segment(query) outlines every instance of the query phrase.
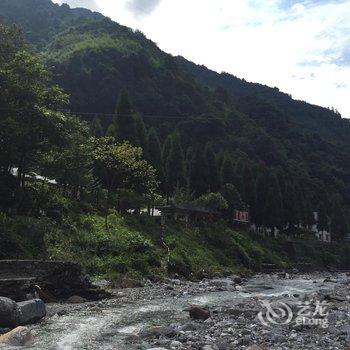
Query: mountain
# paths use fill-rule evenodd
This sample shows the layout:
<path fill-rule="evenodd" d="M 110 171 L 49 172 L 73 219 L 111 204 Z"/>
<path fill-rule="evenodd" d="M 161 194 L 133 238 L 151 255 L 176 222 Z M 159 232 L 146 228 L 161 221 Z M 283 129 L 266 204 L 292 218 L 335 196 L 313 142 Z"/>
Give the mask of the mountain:
<path fill-rule="evenodd" d="M 187 154 L 188 171 L 186 176 L 192 190 L 198 186 L 197 180 L 190 181 L 191 164 L 199 164 L 199 155 L 209 144 L 213 149 L 219 170 L 224 168 L 225 158 L 233 161 L 232 179 L 245 202 L 249 202 L 245 170 L 248 166 L 253 173 L 254 197 L 257 205 L 269 195 L 263 191 L 259 194 L 259 180 L 263 189 L 275 185 L 273 193 L 281 193 L 285 219 L 295 207 L 300 221 L 305 213 L 306 202 L 309 208 L 318 209 L 321 202 L 327 206 L 330 216 L 334 197 L 340 198 L 345 208 L 350 208 L 350 122 L 343 118 L 335 111 L 294 100 L 288 95 L 274 88 L 247 82 L 226 73 L 220 74 L 188 61 L 181 57 L 174 57 L 163 52 L 140 32 L 118 24 L 100 14 L 84 9 L 70 9 L 68 5 L 57 5 L 48 0 L 0 0 L 0 22 L 6 24 L 17 24 L 22 27 L 28 41 L 34 50 L 40 53 L 53 73 L 53 79 L 71 95 L 70 110 L 88 120 L 95 116 L 99 118 L 105 132 L 112 121 L 117 100 L 122 90 L 128 90 L 134 110 L 142 115 L 147 128 L 155 127 L 162 144 L 175 130 L 180 137 L 182 151 Z M 209 175 L 203 175 L 204 183 L 209 183 Z M 197 160 L 190 157 L 191 152 L 196 153 Z M 267 217 L 261 209 L 260 216 Z M 272 175 L 279 181 L 271 180 Z M 266 170 L 271 175 L 265 176 Z"/>

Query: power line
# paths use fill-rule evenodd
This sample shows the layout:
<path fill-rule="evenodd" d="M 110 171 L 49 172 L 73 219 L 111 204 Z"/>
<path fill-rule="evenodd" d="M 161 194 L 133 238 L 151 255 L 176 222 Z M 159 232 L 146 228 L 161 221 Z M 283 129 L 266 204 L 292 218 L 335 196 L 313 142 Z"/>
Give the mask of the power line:
<path fill-rule="evenodd" d="M 103 117 L 107 117 L 114 118 L 120 116 L 125 116 L 125 117 L 138 115 L 136 114 L 122 114 L 110 113 L 88 112 L 83 112 L 64 110 L 59 110 L 55 112 L 59 112 L 75 116 L 90 117 L 96 117 L 100 118 Z M 163 119 L 179 119 L 197 118 L 201 118 L 205 117 L 207 119 L 217 119 L 215 118 L 206 116 L 203 114 L 199 115 L 183 114 L 174 115 L 158 114 L 160 115 L 152 114 L 147 114 L 139 113 L 140 118 L 158 119 L 156 118 Z M 8 109 L 0 108 L 0 111 L 15 112 L 38 112 L 37 110 L 19 109 Z"/>

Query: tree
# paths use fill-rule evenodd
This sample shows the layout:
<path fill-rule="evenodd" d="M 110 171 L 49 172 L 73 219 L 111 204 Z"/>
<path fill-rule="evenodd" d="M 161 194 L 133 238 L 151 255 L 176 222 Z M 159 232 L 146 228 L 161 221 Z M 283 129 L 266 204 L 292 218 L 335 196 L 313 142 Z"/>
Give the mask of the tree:
<path fill-rule="evenodd" d="M 267 193 L 264 206 L 263 213 L 264 211 L 263 223 L 268 227 L 272 228 L 276 227 L 281 229 L 284 222 L 283 213 L 283 207 L 282 196 L 279 183 L 277 177 L 274 173 L 269 173 L 269 180 L 267 186 Z"/>
<path fill-rule="evenodd" d="M 197 148 L 195 155 L 192 162 L 190 173 L 190 187 L 196 196 L 199 196 L 209 191 L 210 186 L 209 181 L 209 176 L 207 162 L 203 150 L 199 148 Z"/>
<path fill-rule="evenodd" d="M 205 157 L 207 169 L 208 178 L 207 178 L 209 190 L 213 192 L 215 192 L 219 190 L 221 183 L 219 171 L 217 161 L 212 145 L 208 143 L 205 149 Z"/>
<path fill-rule="evenodd" d="M 349 224 L 346 218 L 344 211 L 344 205 L 340 197 L 336 196 L 333 200 L 332 210 L 331 221 L 331 231 L 333 239 L 338 240 L 344 240 L 344 239 L 349 232 Z"/>
<path fill-rule="evenodd" d="M 138 146 L 142 148 L 145 156 L 147 155 L 148 151 L 148 137 L 146 127 L 144 122 L 141 116 L 137 114 L 135 117 L 136 130 L 137 134 L 137 146 Z"/>
<path fill-rule="evenodd" d="M 210 193 L 203 195 L 197 199 L 196 203 L 198 206 L 217 211 L 224 211 L 228 209 L 228 204 L 226 200 L 222 195 L 221 193 Z"/>
<path fill-rule="evenodd" d="M 138 134 L 137 129 L 135 118 L 129 96 L 128 92 L 126 90 L 122 90 L 119 97 L 116 109 L 117 138 L 118 141 L 128 141 L 134 145 L 138 145 L 139 141 L 137 137 Z"/>
<path fill-rule="evenodd" d="M 164 172 L 163 168 L 162 155 L 160 142 L 156 131 L 154 128 L 151 128 L 148 133 L 147 141 L 148 147 L 147 158 L 152 165 L 157 170 L 158 178 L 161 182 L 161 184 L 164 180 Z"/>
<path fill-rule="evenodd" d="M 107 205 L 113 191 L 119 194 L 123 190 L 131 190 L 137 193 L 152 197 L 154 194 L 158 185 L 156 178 L 156 171 L 146 160 L 142 159 L 142 149 L 138 147 L 134 147 L 130 143 L 126 142 L 115 144 L 113 139 L 109 138 L 93 139 L 93 155 L 95 163 L 95 172 L 102 185 L 107 191 Z M 121 210 L 120 195 L 119 196 L 118 210 Z M 108 226 L 107 219 L 106 214 L 106 226 Z"/>
<path fill-rule="evenodd" d="M 234 175 L 234 165 L 231 157 L 227 155 L 226 155 L 223 161 L 222 167 L 221 170 L 221 178 L 222 184 L 231 183 L 233 183 Z"/>
<path fill-rule="evenodd" d="M 323 203 L 321 203 L 319 207 L 318 215 L 318 219 L 317 228 L 319 231 L 328 231 L 329 229 L 329 218 L 327 214 L 327 209 L 325 204 Z"/>
<path fill-rule="evenodd" d="M 163 165 L 165 168 L 166 162 L 167 161 L 171 148 L 172 148 L 173 134 L 171 134 L 166 137 L 166 138 L 162 148 L 162 159 Z"/>
<path fill-rule="evenodd" d="M 61 141 L 61 132 L 67 119 L 65 115 L 58 111 L 68 105 L 68 96 L 57 86 L 51 84 L 49 74 L 39 58 L 27 51 L 23 51 L 21 36 L 16 28 L 9 29 L 0 26 L 0 35 L 5 43 L 4 47 L 1 42 L 0 59 L 0 79 L 1 85 L 0 106 L 1 110 L 0 129 L 0 165 L 1 171 L 10 174 L 12 168 L 18 168 L 18 185 L 24 190 L 26 176 L 31 170 L 35 171 L 38 166 L 41 156 Z"/>
<path fill-rule="evenodd" d="M 92 121 L 90 127 L 90 131 L 92 135 L 98 137 L 102 137 L 104 134 L 100 119 L 99 117 L 95 116 Z M 114 134 L 113 136 L 115 136 Z"/>
<path fill-rule="evenodd" d="M 254 210 L 256 203 L 256 185 L 254 179 L 253 173 L 250 164 L 246 162 L 243 167 L 243 184 L 245 196 L 245 202 L 249 207 L 251 215 L 254 211 Z"/>
<path fill-rule="evenodd" d="M 178 134 L 174 134 L 172 137 L 171 147 L 165 164 L 166 174 L 166 180 L 167 194 L 172 193 L 177 186 L 182 187 L 186 185 L 185 176 L 185 168 L 184 157 L 182 149 L 180 142 L 180 138 Z"/>
<path fill-rule="evenodd" d="M 237 210 L 241 210 L 245 209 L 240 194 L 236 188 L 233 184 L 227 183 L 228 184 L 224 184 L 220 190 L 220 192 L 228 204 L 228 215 L 232 215 L 232 214 L 235 209 Z"/>
<path fill-rule="evenodd" d="M 84 190 L 92 188 L 94 183 L 93 168 L 92 145 L 89 136 L 89 129 L 87 124 L 83 123 L 76 117 L 67 117 L 62 129 L 60 146 L 53 146 L 50 151 L 43 153 L 40 162 L 40 174 L 44 175 L 49 178 L 53 179 L 67 192 L 68 190 L 77 198 Z"/>

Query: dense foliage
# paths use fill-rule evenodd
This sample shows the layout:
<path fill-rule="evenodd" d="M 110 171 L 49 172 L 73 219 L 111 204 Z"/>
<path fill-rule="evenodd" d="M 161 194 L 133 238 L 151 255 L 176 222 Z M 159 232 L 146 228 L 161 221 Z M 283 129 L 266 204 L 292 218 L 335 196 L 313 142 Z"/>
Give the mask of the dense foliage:
<path fill-rule="evenodd" d="M 350 187 L 350 123 L 334 111 L 294 100 L 277 89 L 245 82 L 225 73 L 219 74 L 177 57 L 167 55 L 141 33 L 122 26 L 99 14 L 82 9 L 71 9 L 66 5 L 56 5 L 47 0 L 1 0 L 0 5 L 0 21 L 10 26 L 0 26 L 0 185 L 1 231 L 8 225 L 13 228 L 15 242 L 22 229 L 21 223 L 33 226 L 33 242 L 44 249 L 57 245 L 57 236 L 66 230 L 77 233 L 76 241 L 63 240 L 67 250 L 79 245 L 89 247 L 106 243 L 121 254 L 118 239 L 113 236 L 108 244 L 108 232 L 115 232 L 119 224 L 107 220 L 113 210 L 125 215 L 130 208 L 137 213 L 142 209 L 169 202 L 195 205 L 222 212 L 224 218 L 230 220 L 234 209 L 249 209 L 254 222 L 264 227 L 307 226 L 314 224 L 312 212 L 319 211 L 319 230 L 332 228 L 333 238 L 342 240 L 349 229 Z M 230 267 L 228 251 L 218 258 L 217 244 L 241 252 L 239 263 L 247 267 L 253 264 L 248 258 L 254 255 L 254 248 L 232 232 L 219 229 L 202 233 L 213 251 L 209 253 L 195 238 L 193 242 L 202 265 L 200 249 L 213 256 L 213 264 L 222 259 Z M 182 237 L 167 243 L 182 246 L 181 252 L 174 251 L 174 270 L 178 263 L 193 272 L 195 261 L 186 261 L 191 253 L 185 250 L 191 233 L 184 231 Z M 146 239 L 145 255 L 140 258 L 140 265 L 158 251 Z M 124 236 L 136 241 L 143 240 L 134 232 Z M 75 208 L 83 223 L 69 214 Z M 85 223 L 89 228 L 87 237 L 81 236 Z M 88 237 L 94 229 L 102 234 L 97 237 Z M 41 235 L 43 231 L 52 232 L 52 237 Z M 151 261 L 148 266 L 156 267 L 159 261 Z M 119 265 L 110 253 L 111 264 Z M 18 225 L 14 223 L 13 216 L 18 216 Z M 128 260 L 126 269 L 133 270 Z M 25 250 L 19 243 L 18 251 Z"/>

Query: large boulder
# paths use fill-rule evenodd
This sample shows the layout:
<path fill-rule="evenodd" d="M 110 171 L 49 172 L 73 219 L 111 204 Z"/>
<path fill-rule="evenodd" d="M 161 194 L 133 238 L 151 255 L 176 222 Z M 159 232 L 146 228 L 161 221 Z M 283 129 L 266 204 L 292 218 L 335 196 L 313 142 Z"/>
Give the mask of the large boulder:
<path fill-rule="evenodd" d="M 22 323 L 20 322 L 21 318 L 21 311 L 17 303 L 12 300 L 8 298 L 2 297 L 0 297 L 0 328 L 15 327 Z"/>
<path fill-rule="evenodd" d="M 20 325 L 24 325 L 36 322 L 46 316 L 46 308 L 44 302 L 40 299 L 35 299 L 31 300 L 18 303 L 18 306 L 20 310 L 21 315 L 20 318 Z"/>
<path fill-rule="evenodd" d="M 17 303 L 12 300 L 8 298 L 0 297 L 0 327 L 4 328 L 8 327 L 11 328 L 32 323 L 38 321 L 46 315 L 46 308 L 44 303 L 41 299 L 36 299 L 19 303 Z"/>
<path fill-rule="evenodd" d="M 205 320 L 209 318 L 210 318 L 210 311 L 207 309 L 203 307 L 199 306 L 191 306 L 189 310 L 190 317 L 193 319 L 201 320 Z"/>
<path fill-rule="evenodd" d="M 3 344 L 3 345 L 12 346 L 21 346 L 30 345 L 33 341 L 33 336 L 30 330 L 26 327 L 24 327 L 20 326 L 5 334 L 0 336 L 0 345 Z"/>

